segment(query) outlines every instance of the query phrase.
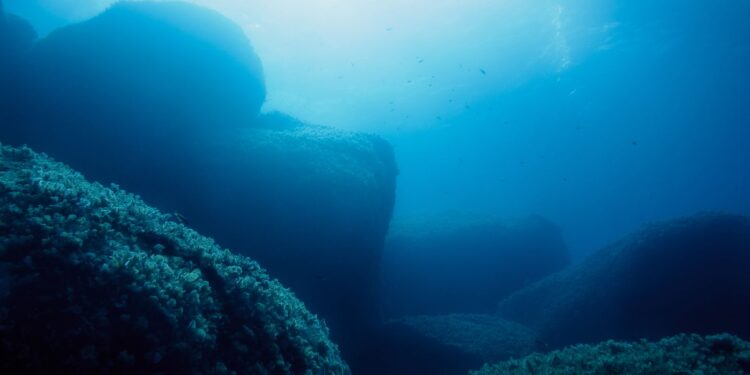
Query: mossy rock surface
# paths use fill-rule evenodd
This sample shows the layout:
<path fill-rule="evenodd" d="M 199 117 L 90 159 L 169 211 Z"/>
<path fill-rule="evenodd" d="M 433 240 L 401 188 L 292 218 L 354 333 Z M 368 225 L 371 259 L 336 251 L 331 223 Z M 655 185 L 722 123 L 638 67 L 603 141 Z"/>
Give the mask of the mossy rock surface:
<path fill-rule="evenodd" d="M 340 358 L 338 348 L 328 340 L 328 330 L 290 291 L 268 276 L 256 262 L 221 248 L 211 240 L 182 225 L 173 217 L 163 214 L 115 186 L 108 187 L 88 182 L 77 172 L 29 149 L 0 146 L 0 372 L 149 373 L 347 374 L 349 370 Z"/>
<path fill-rule="evenodd" d="M 655 342 L 641 341 L 631 343 L 625 342 L 608 341 L 595 345 L 577 345 L 545 354 L 536 353 L 523 358 L 485 366 L 480 370 L 470 372 L 470 375 L 529 374 L 540 375 L 553 374 L 557 375 L 640 374 L 658 375 L 669 374 L 693 375 L 730 374 L 750 374 L 750 343 L 728 334 L 705 336 L 693 334 L 681 334 Z"/>

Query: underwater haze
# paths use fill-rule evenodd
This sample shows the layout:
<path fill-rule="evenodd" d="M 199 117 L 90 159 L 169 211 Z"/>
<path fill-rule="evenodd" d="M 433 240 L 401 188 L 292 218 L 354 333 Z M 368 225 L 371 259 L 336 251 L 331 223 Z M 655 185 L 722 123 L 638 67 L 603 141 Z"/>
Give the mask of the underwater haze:
<path fill-rule="evenodd" d="M 45 372 L 64 360 L 69 371 L 206 373 L 403 374 L 597 373 L 597 369 L 611 373 L 750 373 L 750 264 L 750 1 L 478 0 L 0 0 L 0 173 L 0 301 L 17 308 L 0 310 L 0 371 Z M 23 342 L 25 333 L 74 299 L 58 297 L 72 290 L 85 296 L 70 311 L 88 311 L 113 325 L 90 343 L 57 332 L 50 341 Z M 34 284 L 38 300 L 21 293 L 45 268 L 70 282 L 56 289 Z M 210 237 L 229 252 L 221 256 L 188 230 Z M 81 320 L 66 316 L 59 321 L 90 327 L 87 312 Z M 35 333 L 56 332 L 55 320 Z M 101 291 L 137 291 L 124 297 Z M 86 289 L 105 279 L 107 288 Z"/>
<path fill-rule="evenodd" d="M 394 144 L 400 168 L 396 214 L 409 216 L 454 210 L 490 213 L 506 218 L 538 213 L 560 223 L 577 259 L 644 223 L 705 210 L 750 212 L 750 105 L 750 76 L 746 67 L 750 57 L 750 5 L 745 1 L 726 1 L 718 5 L 699 1 L 620 2 L 610 1 L 450 1 L 251 1 L 194 1 L 217 10 L 243 27 L 262 59 L 269 94 L 264 108 L 284 111 L 312 123 L 379 134 Z M 112 1 L 6 0 L 7 9 L 38 23 L 41 30 L 90 17 L 109 6 Z"/>

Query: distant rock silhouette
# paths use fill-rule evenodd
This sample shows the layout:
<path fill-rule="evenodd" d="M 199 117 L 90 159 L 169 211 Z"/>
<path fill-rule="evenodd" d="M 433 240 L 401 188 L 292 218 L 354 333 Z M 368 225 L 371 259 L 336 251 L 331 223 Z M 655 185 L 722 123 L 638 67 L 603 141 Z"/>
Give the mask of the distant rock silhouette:
<path fill-rule="evenodd" d="M 0 2 L 0 125 L 8 120 L 8 115 L 10 111 L 16 104 L 14 101 L 19 89 L 14 78 L 18 74 L 20 62 L 31 47 L 37 35 L 32 26 L 24 20 L 14 15 L 4 13 L 2 7 L 2 2 Z"/>
<path fill-rule="evenodd" d="M 79 174 L 64 165 L 29 150 L 0 146 L 0 319 L 0 372 L 5 374 L 28 373 L 139 373 L 348 374 L 349 370 L 339 356 L 338 348 L 328 340 L 326 327 L 287 289 L 271 278 L 256 262 L 218 247 L 212 240 L 174 222 L 136 197 L 115 187 L 107 188 L 87 181 Z"/>
<path fill-rule="evenodd" d="M 495 218 L 474 216 L 453 212 L 449 212 L 420 220 L 397 220 L 392 225 L 383 257 L 383 301 L 385 314 L 390 317 L 421 314 L 430 314 L 494 312 L 498 300 L 525 286 L 565 267 L 569 261 L 568 251 L 557 226 L 540 217 L 530 217 L 509 225 Z"/>
<path fill-rule="evenodd" d="M 205 133 L 221 127 L 247 127 L 254 121 L 265 98 L 265 87 L 261 64 L 241 29 L 218 13 L 188 3 L 172 2 L 121 2 L 90 20 L 64 27 L 37 42 L 28 54 L 23 68 L 15 74 L 23 87 L 16 95 L 22 97 L 13 108 L 16 121 L 12 127 L 5 126 L 0 130 L 5 142 L 26 143 L 52 154 L 69 149 L 70 144 L 61 144 L 56 138 L 75 139 L 78 145 L 123 159 L 134 153 L 150 152 L 149 146 L 157 142 L 177 142 L 184 136 Z M 113 158 L 100 161 L 108 168 L 116 168 Z M 45 138 L 33 136 L 41 132 L 48 134 Z M 128 144 L 122 150 L 118 144 Z"/>
<path fill-rule="evenodd" d="M 538 331 L 538 339 L 553 347 L 585 342 L 592 343 L 608 339 L 629 340 L 644 338 L 653 339 L 684 332 L 706 334 L 726 332 L 750 338 L 750 273 L 750 219 L 746 217 L 720 214 L 701 214 L 688 218 L 650 225 L 638 232 L 594 254 L 580 264 L 547 278 L 514 294 L 500 303 L 499 312 L 501 317 L 522 323 Z"/>
<path fill-rule="evenodd" d="M 5 67 L 8 62 L 14 60 L 23 53 L 28 51 L 37 37 L 35 30 L 28 22 L 21 18 L 12 14 L 4 13 L 1 2 L 0 4 L 0 67 Z"/>

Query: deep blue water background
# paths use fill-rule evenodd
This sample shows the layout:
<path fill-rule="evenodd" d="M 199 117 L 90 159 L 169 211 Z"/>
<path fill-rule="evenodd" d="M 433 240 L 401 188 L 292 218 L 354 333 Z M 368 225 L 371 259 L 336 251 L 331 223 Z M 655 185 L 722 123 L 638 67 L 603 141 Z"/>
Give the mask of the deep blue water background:
<path fill-rule="evenodd" d="M 498 95 L 488 97 L 465 114 L 458 125 L 391 138 L 397 147 L 401 169 L 399 197 L 400 209 L 407 210 L 417 206 L 427 207 L 437 202 L 447 206 L 521 214 L 529 210 L 549 217 L 562 225 L 574 250 L 580 255 L 618 237 L 646 221 L 669 218 L 706 209 L 746 213 L 750 210 L 750 119 L 748 65 L 750 58 L 748 2 L 724 2 L 720 5 L 697 2 L 663 2 L 650 6 L 626 3 L 613 11 L 620 24 L 609 49 L 597 52 L 562 73 L 543 75 Z"/>
<path fill-rule="evenodd" d="M 356 373 L 435 373 L 419 366 L 473 368 L 486 361 L 436 355 L 436 347 L 419 334 L 412 346 L 398 318 L 423 314 L 451 321 L 451 314 L 486 314 L 479 321 L 498 318 L 545 326 L 532 349 L 603 339 L 657 338 L 678 332 L 746 332 L 748 228 L 746 216 L 693 215 L 704 210 L 750 215 L 750 2 L 737 0 L 710 3 L 697 1 L 491 0 L 335 0 L 297 1 L 192 0 L 221 14 L 178 4 L 117 7 L 87 23 L 114 0 L 1 0 L 4 9 L 30 20 L 41 37 L 32 48 L 29 28 L 13 17 L 7 47 L 18 59 L 0 60 L 0 142 L 29 145 L 71 165 L 92 180 L 116 183 L 230 249 L 256 259 L 330 325 L 332 335 Z M 406 348 L 423 350 L 424 361 L 407 355 Z M 445 330 L 467 331 L 459 318 Z M 533 318 L 547 314 L 557 323 L 543 324 Z M 637 231 L 645 223 L 662 220 L 668 223 Z M 481 338 L 469 337 L 469 346 L 486 344 Z M 562 270 L 538 285 L 534 281 Z"/>
<path fill-rule="evenodd" d="M 421 9 L 422 3 L 363 2 L 356 5 L 333 1 L 298 6 L 299 12 L 288 11 L 290 3 L 269 4 L 222 1 L 206 3 L 244 26 L 264 63 L 269 93 L 267 108 L 279 108 L 311 122 L 381 134 L 394 145 L 400 170 L 395 216 L 417 216 L 450 210 L 490 213 L 507 219 L 536 213 L 559 223 L 577 259 L 648 222 L 708 210 L 750 213 L 750 105 L 750 79 L 747 68 L 750 57 L 750 2 L 735 0 L 711 3 L 701 1 L 595 2 L 580 0 L 567 2 L 542 1 L 532 5 L 516 1 L 435 2 Z M 59 25 L 96 13 L 109 2 L 7 1 L 6 9 L 31 19 L 42 35 Z"/>

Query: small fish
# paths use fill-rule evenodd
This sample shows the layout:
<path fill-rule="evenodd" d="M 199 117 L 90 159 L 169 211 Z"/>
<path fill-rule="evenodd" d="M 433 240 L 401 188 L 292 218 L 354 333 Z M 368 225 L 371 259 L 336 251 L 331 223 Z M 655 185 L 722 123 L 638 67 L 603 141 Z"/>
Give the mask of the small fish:
<path fill-rule="evenodd" d="M 424 59 L 422 58 L 417 58 L 417 62 L 421 64 L 422 63 L 424 62 Z"/>
<path fill-rule="evenodd" d="M 486 75 L 486 71 L 484 69 L 480 68 L 479 70 L 482 75 Z"/>
<path fill-rule="evenodd" d="M 393 28 L 391 27 L 387 27 L 385 31 L 389 32 L 393 30 Z"/>
<path fill-rule="evenodd" d="M 636 146 L 638 145 L 638 142 L 634 140 L 632 142 L 631 140 L 631 145 Z"/>

